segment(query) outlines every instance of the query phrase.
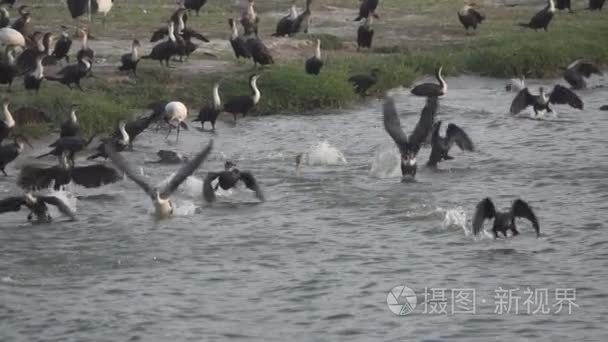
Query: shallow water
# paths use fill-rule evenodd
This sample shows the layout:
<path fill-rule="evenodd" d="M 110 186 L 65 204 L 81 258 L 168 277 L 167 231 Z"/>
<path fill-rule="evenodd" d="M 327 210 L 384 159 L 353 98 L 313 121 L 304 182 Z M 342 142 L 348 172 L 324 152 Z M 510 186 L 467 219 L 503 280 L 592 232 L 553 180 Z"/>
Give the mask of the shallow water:
<path fill-rule="evenodd" d="M 79 222 L 34 226 L 25 223 L 26 212 L 3 215 L 0 225 L 0 341 L 121 341 L 280 340 L 325 341 L 416 340 L 487 341 L 498 335 L 504 340 L 568 340 L 605 341 L 608 315 L 607 301 L 608 237 L 606 230 L 608 187 L 607 113 L 596 110 L 607 102 L 608 87 L 580 92 L 588 108 L 582 113 L 559 105 L 561 122 L 518 119 L 506 114 L 513 94 L 504 93 L 502 81 L 464 77 L 449 80 L 450 94 L 441 100 L 439 119 L 460 125 L 471 135 L 479 151 L 472 153 L 452 152 L 457 159 L 440 164 L 440 173 L 420 168 L 416 183 L 402 183 L 391 169 L 394 146 L 382 128 L 379 99 L 360 104 L 356 109 L 322 115 L 282 115 L 241 119 L 235 128 L 230 121 L 218 124 L 218 134 L 185 132 L 177 149 L 190 155 L 212 137 L 216 140 L 213 156 L 195 176 L 203 179 L 206 171 L 221 169 L 226 157 L 237 161 L 239 168 L 253 171 L 264 188 L 268 202 L 258 205 L 250 193 L 237 190 L 210 208 L 201 204 L 199 183 L 191 179 L 175 197 L 180 214 L 167 221 L 155 222 L 150 215 L 150 202 L 130 180 L 95 190 L 71 189 L 78 197 Z M 467 234 L 475 204 L 489 195 L 501 209 L 520 196 L 535 208 L 541 224 L 542 237 L 537 240 L 528 222 L 520 221 L 521 235 L 513 239 L 473 238 Z M 127 153 L 129 159 L 143 167 L 145 173 L 159 182 L 176 168 L 145 164 L 165 142 L 163 133 L 148 132 L 136 142 L 136 152 Z M 325 140 L 341 151 L 349 164 L 332 166 L 303 166 L 300 175 L 295 174 L 294 156 Z M 393 314 L 387 306 L 387 293 L 397 285 L 406 285 L 418 293 L 418 308 L 406 317 Z M 425 101 L 398 90 L 396 97 L 404 128 L 410 132 Z M 525 288 L 548 289 L 550 314 L 527 315 L 523 304 Z M 451 289 L 476 289 L 476 314 L 451 314 Z M 495 289 L 520 289 L 519 314 L 495 315 Z M 448 289 L 448 315 L 424 313 L 424 288 Z M 572 314 L 555 314 L 555 289 L 576 288 L 576 299 Z M 0 180 L 0 196 L 11 194 L 16 170 L 9 168 L 12 177 Z M 418 160 L 424 164 L 430 151 L 423 148 Z M 370 176 L 373 159 L 383 161 Z"/>

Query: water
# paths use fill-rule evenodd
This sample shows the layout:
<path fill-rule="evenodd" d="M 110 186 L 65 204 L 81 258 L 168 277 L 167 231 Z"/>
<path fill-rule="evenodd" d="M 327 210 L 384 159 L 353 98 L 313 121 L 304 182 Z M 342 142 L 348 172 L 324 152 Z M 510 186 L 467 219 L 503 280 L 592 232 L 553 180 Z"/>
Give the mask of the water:
<path fill-rule="evenodd" d="M 559 105 L 560 122 L 517 119 L 506 114 L 513 94 L 504 93 L 502 81 L 465 77 L 449 80 L 450 92 L 441 102 L 439 119 L 461 125 L 474 139 L 479 152 L 466 154 L 454 150 L 454 160 L 440 164 L 439 173 L 420 168 L 416 183 L 402 183 L 394 169 L 395 148 L 381 125 L 380 100 L 371 100 L 350 111 L 312 115 L 285 115 L 239 120 L 238 126 L 218 122 L 218 134 L 186 132 L 176 149 L 190 155 L 212 137 L 216 140 L 213 156 L 195 176 L 203 179 L 207 170 L 220 170 L 226 158 L 237 161 L 239 168 L 253 171 L 264 188 L 267 202 L 259 205 L 249 191 L 236 191 L 225 195 L 212 207 L 202 205 L 199 181 L 190 179 L 175 197 L 179 214 L 168 221 L 154 222 L 149 201 L 134 183 L 126 181 L 96 190 L 71 189 L 77 196 L 79 222 L 34 226 L 25 223 L 26 212 L 3 215 L 0 232 L 0 341 L 123 341 L 278 340 L 325 341 L 416 340 L 487 341 L 498 336 L 505 340 L 602 340 L 606 339 L 608 246 L 607 226 L 608 114 L 596 109 L 606 103 L 608 88 L 580 92 L 588 108 L 582 113 Z M 541 224 L 541 238 L 537 240 L 529 223 L 520 221 L 521 236 L 508 240 L 469 236 L 470 220 L 477 202 L 490 195 L 498 207 L 505 208 L 518 196 L 526 200 L 535 208 Z M 549 304 L 555 304 L 555 288 L 576 288 L 576 305 L 571 313 L 527 315 L 521 302 L 518 314 L 495 315 L 494 290 L 499 289 L 549 289 Z M 476 289 L 476 314 L 432 315 L 423 313 L 423 289 Z M 160 182 L 174 171 L 174 167 L 145 164 L 164 143 L 162 133 L 148 132 L 136 142 L 136 153 L 127 153 L 129 159 L 143 168 L 145 174 Z M 325 141 L 343 153 L 347 163 L 330 166 L 304 164 L 299 175 L 295 174 L 295 156 Z M 404 284 L 418 293 L 418 308 L 409 316 L 397 316 L 389 311 L 386 300 L 391 288 Z M 410 132 L 424 101 L 397 90 L 396 99 L 404 127 Z M 1 196 L 10 195 L 16 170 L 8 168 L 12 176 L 0 182 Z M 423 149 L 418 159 L 424 164 L 430 150 Z"/>

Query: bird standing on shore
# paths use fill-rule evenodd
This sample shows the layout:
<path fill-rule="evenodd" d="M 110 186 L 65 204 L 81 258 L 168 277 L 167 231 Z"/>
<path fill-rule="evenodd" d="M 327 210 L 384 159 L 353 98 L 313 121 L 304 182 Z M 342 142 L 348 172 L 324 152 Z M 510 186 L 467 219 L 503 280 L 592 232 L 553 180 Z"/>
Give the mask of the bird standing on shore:
<path fill-rule="evenodd" d="M 233 97 L 227 100 L 223 108 L 224 111 L 233 114 L 235 123 L 237 120 L 237 114 L 242 114 L 244 118 L 251 110 L 253 110 L 260 100 L 261 98 L 261 93 L 257 86 L 257 81 L 260 75 L 251 75 L 249 79 L 249 86 L 252 94 L 248 96 L 245 95 L 241 96 Z"/>
<path fill-rule="evenodd" d="M 306 60 L 305 67 L 306 72 L 309 74 L 315 75 L 319 75 L 319 74 L 324 63 L 321 59 L 321 40 L 317 38 L 315 50 L 315 55 Z"/>
<path fill-rule="evenodd" d="M 464 0 L 464 6 L 458 13 L 458 17 L 461 23 L 464 27 L 468 34 L 469 28 L 473 28 L 473 30 L 476 30 L 478 25 L 482 23 L 485 19 L 485 16 L 479 12 L 471 6 L 469 0 Z"/>
<path fill-rule="evenodd" d="M 411 90 L 411 94 L 416 96 L 427 97 L 439 97 L 445 95 L 447 92 L 448 86 L 442 76 L 442 72 L 443 66 L 440 66 L 436 71 L 435 76 L 439 83 L 439 84 L 430 83 L 426 83 L 420 84 L 416 86 Z"/>
<path fill-rule="evenodd" d="M 536 13 L 528 23 L 519 23 L 519 26 L 532 29 L 534 30 L 543 29 L 548 32 L 548 25 L 552 20 L 554 16 L 555 9 L 555 5 L 554 0 L 548 0 L 548 5 L 540 11 Z"/>
<path fill-rule="evenodd" d="M 379 3 L 379 0 L 361 0 L 361 3 L 359 8 L 359 12 L 358 16 L 353 20 L 356 21 L 360 21 L 361 19 L 368 18 L 370 15 L 379 18 L 379 17 L 375 12 L 377 7 Z"/>

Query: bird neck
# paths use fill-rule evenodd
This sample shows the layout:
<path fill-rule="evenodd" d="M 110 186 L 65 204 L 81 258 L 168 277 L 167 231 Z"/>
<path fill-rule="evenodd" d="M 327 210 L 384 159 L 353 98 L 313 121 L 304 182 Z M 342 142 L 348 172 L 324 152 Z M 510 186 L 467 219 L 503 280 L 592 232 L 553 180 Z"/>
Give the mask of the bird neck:
<path fill-rule="evenodd" d="M 178 18 L 178 34 L 181 34 L 185 28 L 185 26 L 184 17 L 186 13 L 184 10 Z"/>
<path fill-rule="evenodd" d="M 131 60 L 134 61 L 135 61 L 139 59 L 139 51 L 137 45 L 133 44 L 131 50 Z"/>
<path fill-rule="evenodd" d="M 44 52 L 45 50 L 45 48 L 43 42 L 41 38 L 37 38 L 35 41 L 36 45 L 36 50 L 37 48 L 38 52 Z"/>
<path fill-rule="evenodd" d="M 446 92 L 448 87 L 446 82 L 445 81 L 442 76 L 442 68 L 440 68 L 437 72 L 436 77 L 440 84 L 442 88 L 442 92 L 444 93 Z"/>
<path fill-rule="evenodd" d="M 237 26 L 236 26 L 235 22 L 231 22 L 231 26 L 232 32 L 231 37 L 232 39 L 236 39 L 238 36 L 239 35 Z"/>
<path fill-rule="evenodd" d="M 554 0 L 549 0 L 549 6 L 548 11 L 551 12 L 555 12 L 555 5 Z"/>
<path fill-rule="evenodd" d="M 247 14 L 251 19 L 255 19 L 256 17 L 256 13 L 254 7 L 254 2 L 249 2 L 247 9 Z"/>
<path fill-rule="evenodd" d="M 35 204 L 37 200 L 31 193 L 26 193 L 24 196 L 26 203 L 31 206 Z"/>
<path fill-rule="evenodd" d="M 88 33 L 86 32 L 84 32 L 82 39 L 82 50 L 88 49 Z"/>
<path fill-rule="evenodd" d="M 21 153 L 22 152 L 24 148 L 24 144 L 22 142 L 18 142 L 14 145 L 16 145 L 17 151 L 19 153 Z"/>
<path fill-rule="evenodd" d="M 259 101 L 261 97 L 261 94 L 257 86 L 257 79 L 255 78 L 253 78 L 250 83 L 250 86 L 253 93 L 253 96 L 252 96 L 254 104 L 257 104 Z"/>
<path fill-rule="evenodd" d="M 81 59 L 81 61 L 80 61 L 85 67 L 85 68 L 87 71 L 90 70 L 91 66 L 91 63 L 86 59 Z"/>
<path fill-rule="evenodd" d="M 37 79 L 41 79 L 43 76 L 44 69 L 43 68 L 42 60 L 41 58 L 37 58 L 36 63 L 36 67 L 33 73 L 34 77 Z"/>
<path fill-rule="evenodd" d="M 4 123 L 5 123 L 7 127 L 11 128 L 15 126 L 15 121 L 11 113 L 8 108 L 8 104 L 7 103 L 3 104 Z"/>
<path fill-rule="evenodd" d="M 130 139 L 129 135 L 128 134 L 125 129 L 125 127 L 126 126 L 122 125 L 118 127 L 120 128 L 119 129 L 122 137 L 122 143 L 125 145 L 129 143 Z"/>
<path fill-rule="evenodd" d="M 76 109 L 72 108 L 70 114 L 70 121 L 75 124 L 79 123 L 78 122 L 76 114 Z"/>
<path fill-rule="evenodd" d="M 320 40 L 318 40 L 316 45 L 315 56 L 317 59 L 321 59 L 321 44 Z"/>
<path fill-rule="evenodd" d="M 295 3 L 291 5 L 289 18 L 293 20 L 294 19 L 298 16 L 297 9 Z"/>
<path fill-rule="evenodd" d="M 221 105 L 221 101 L 219 93 L 219 85 L 215 85 L 213 88 L 213 98 L 214 108 L 218 109 Z"/>
<path fill-rule="evenodd" d="M 467 14 L 467 13 L 471 7 L 469 4 L 465 4 L 462 8 L 460 13 L 463 15 Z"/>
<path fill-rule="evenodd" d="M 16 60 L 14 54 L 14 49 L 13 51 L 12 49 L 8 51 L 6 55 L 7 55 L 8 65 L 12 66 L 15 65 Z"/>
<path fill-rule="evenodd" d="M 168 28 L 168 32 L 169 40 L 172 42 L 176 42 L 176 37 L 174 33 L 174 27 L 173 23 L 171 23 Z"/>

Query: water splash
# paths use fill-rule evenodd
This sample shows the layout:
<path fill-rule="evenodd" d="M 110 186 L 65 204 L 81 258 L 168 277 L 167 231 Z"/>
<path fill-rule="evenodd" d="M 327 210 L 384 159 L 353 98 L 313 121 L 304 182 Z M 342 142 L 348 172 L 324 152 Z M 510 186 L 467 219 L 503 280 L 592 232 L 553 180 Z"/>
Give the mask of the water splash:
<path fill-rule="evenodd" d="M 78 200 L 76 196 L 68 191 L 62 190 L 56 191 L 50 191 L 47 196 L 53 196 L 59 199 L 65 203 L 70 209 L 73 213 L 77 213 L 77 204 Z M 61 213 L 53 206 L 49 206 L 49 210 L 52 217 L 56 217 L 61 216 Z"/>
<path fill-rule="evenodd" d="M 340 165 L 346 165 L 347 161 L 343 153 L 337 148 L 333 146 L 327 141 L 323 141 L 319 143 L 310 147 L 306 152 L 302 154 L 302 159 L 301 164 L 306 165 L 314 166 L 321 165 L 331 166 Z"/>
<path fill-rule="evenodd" d="M 442 223 L 442 228 L 445 229 L 459 228 L 463 229 L 466 237 L 472 235 L 472 229 L 468 228 L 466 224 L 467 220 L 466 213 L 462 207 L 457 207 L 455 208 L 446 210 L 444 219 Z"/>
<path fill-rule="evenodd" d="M 374 156 L 369 173 L 370 177 L 379 178 L 381 179 L 386 178 L 392 178 L 401 177 L 401 171 L 400 167 L 401 159 L 400 155 L 397 149 L 393 147 L 389 148 L 381 148 Z"/>

